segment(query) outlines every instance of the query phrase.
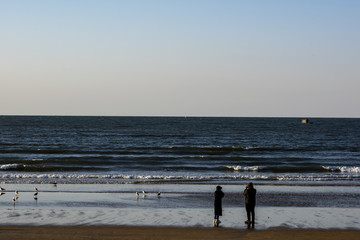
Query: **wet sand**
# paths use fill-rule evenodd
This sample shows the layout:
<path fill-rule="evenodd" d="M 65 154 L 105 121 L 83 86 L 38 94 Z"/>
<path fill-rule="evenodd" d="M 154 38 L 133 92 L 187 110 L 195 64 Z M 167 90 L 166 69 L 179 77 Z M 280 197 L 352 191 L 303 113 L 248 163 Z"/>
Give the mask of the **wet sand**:
<path fill-rule="evenodd" d="M 246 239 L 250 240 L 265 239 L 300 239 L 316 239 L 336 240 L 341 239 L 354 240 L 360 239 L 360 230 L 341 230 L 331 229 L 327 230 L 319 229 L 300 229 L 278 228 L 264 230 L 248 229 L 243 230 L 227 228 L 186 228 L 164 227 L 137 227 L 115 226 L 25 226 L 0 226 L 0 239 L 37 239 L 50 239 L 57 240 L 70 239 L 75 239 L 79 240 L 84 239 L 131 239 L 135 240 L 140 239 L 151 239 L 164 240 L 172 239 L 176 240 L 185 239 L 189 240 L 194 239 L 204 239 L 208 240 L 215 239 Z"/>

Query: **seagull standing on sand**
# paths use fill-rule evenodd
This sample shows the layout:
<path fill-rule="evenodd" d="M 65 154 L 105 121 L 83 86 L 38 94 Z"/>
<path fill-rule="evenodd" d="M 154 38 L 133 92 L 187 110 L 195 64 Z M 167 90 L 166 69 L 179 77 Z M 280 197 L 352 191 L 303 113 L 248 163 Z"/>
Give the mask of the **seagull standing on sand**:
<path fill-rule="evenodd" d="M 139 196 L 139 193 L 137 191 L 136 193 L 136 198 L 140 197 Z"/>
<path fill-rule="evenodd" d="M 143 195 L 143 198 L 146 197 L 146 192 L 144 191 L 142 191 Z"/>
<path fill-rule="evenodd" d="M 15 206 L 16 199 L 17 198 L 13 197 L 12 202 L 13 202 L 13 206 Z"/>
<path fill-rule="evenodd" d="M 161 192 L 158 192 L 157 196 L 159 197 L 157 198 L 160 198 Z"/>
<path fill-rule="evenodd" d="M 0 189 L 1 193 L 2 191 L 6 191 L 6 189 L 2 188 L 1 186 Z"/>

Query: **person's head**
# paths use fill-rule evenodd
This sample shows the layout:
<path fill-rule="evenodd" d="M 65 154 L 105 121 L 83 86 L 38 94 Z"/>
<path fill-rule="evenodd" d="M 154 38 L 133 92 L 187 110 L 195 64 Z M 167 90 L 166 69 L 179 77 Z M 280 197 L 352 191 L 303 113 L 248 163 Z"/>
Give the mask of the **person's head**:
<path fill-rule="evenodd" d="M 253 183 L 251 182 L 246 186 L 251 189 L 252 187 L 253 189 Z"/>
<path fill-rule="evenodd" d="M 217 191 L 221 191 L 222 187 L 221 186 L 217 186 L 216 189 Z"/>

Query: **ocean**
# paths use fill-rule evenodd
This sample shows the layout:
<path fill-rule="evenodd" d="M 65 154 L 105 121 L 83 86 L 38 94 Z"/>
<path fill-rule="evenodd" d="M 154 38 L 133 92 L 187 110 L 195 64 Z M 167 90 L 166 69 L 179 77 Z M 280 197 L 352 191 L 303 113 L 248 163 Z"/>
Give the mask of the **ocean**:
<path fill-rule="evenodd" d="M 0 198 L 0 206 L 5 212 L 0 221 L 4 224 L 64 224 L 85 224 L 174 225 L 178 226 L 199 225 L 207 226 L 203 219 L 212 218 L 213 194 L 217 185 L 221 185 L 225 193 L 224 212 L 229 218 L 224 226 L 237 227 L 239 222 L 238 215 L 244 215 L 242 189 L 249 182 L 253 182 L 258 191 L 257 207 L 264 217 L 258 216 L 259 226 L 263 228 L 277 226 L 314 227 L 355 227 L 358 223 L 360 209 L 360 119 L 332 118 L 312 118 L 308 124 L 302 124 L 300 118 L 233 118 L 211 117 L 92 117 L 58 116 L 0 116 L 0 184 L 4 189 Z M 38 197 L 33 197 L 33 187 L 40 188 Z M 19 191 L 19 200 L 12 202 L 15 190 Z M 290 212 L 298 216 L 295 220 L 286 213 Z M 335 215 L 338 219 L 337 223 L 329 221 Z M 282 216 L 280 209 L 289 209 Z M 117 217 L 124 214 L 127 220 Z M 135 197 L 135 192 L 139 192 L 141 197 Z M 301 218 L 303 212 L 309 213 Z M 144 197 L 142 191 L 148 192 Z M 196 212 L 198 217 L 191 216 Z M 161 191 L 161 197 L 156 196 Z M 321 216 L 321 222 L 316 216 Z"/>
<path fill-rule="evenodd" d="M 301 119 L 293 118 L 233 118 L 167 117 L 68 117 L 4 116 L 0 119 L 0 181 L 13 182 L 39 182 L 94 183 L 151 182 L 160 181 L 226 183 L 236 183 L 250 180 L 257 183 L 320 184 L 360 185 L 360 119 L 311 119 L 311 124 L 301 124 Z"/>

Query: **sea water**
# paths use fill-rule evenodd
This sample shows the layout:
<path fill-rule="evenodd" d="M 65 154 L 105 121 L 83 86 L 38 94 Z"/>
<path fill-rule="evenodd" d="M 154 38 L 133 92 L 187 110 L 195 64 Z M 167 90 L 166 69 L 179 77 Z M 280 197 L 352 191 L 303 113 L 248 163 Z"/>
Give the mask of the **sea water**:
<path fill-rule="evenodd" d="M 311 119 L 309 124 L 301 124 L 301 119 L 293 118 L 208 118 L 158 117 L 81 117 L 1 116 L 0 121 L 0 183 L 5 189 L 0 197 L 0 207 L 4 213 L 0 218 L 1 224 L 27 224 L 34 225 L 51 224 L 70 225 L 74 224 L 204 226 L 212 226 L 213 194 L 217 185 L 222 185 L 225 192 L 223 226 L 228 227 L 244 227 L 245 213 L 242 192 L 246 184 L 251 181 L 257 189 L 257 228 L 265 228 L 275 226 L 337 228 L 354 228 L 358 225 L 360 200 L 360 119 Z M 34 186 L 39 189 L 38 195 L 34 196 Z"/>

